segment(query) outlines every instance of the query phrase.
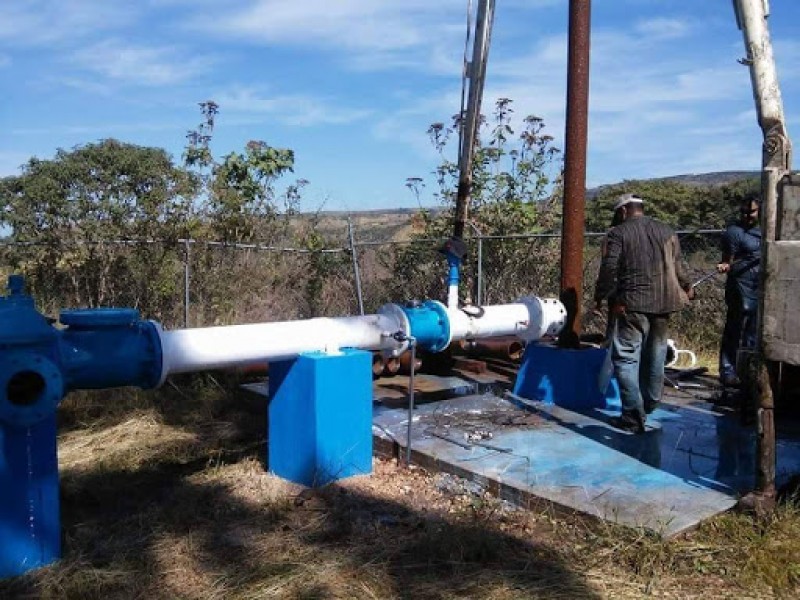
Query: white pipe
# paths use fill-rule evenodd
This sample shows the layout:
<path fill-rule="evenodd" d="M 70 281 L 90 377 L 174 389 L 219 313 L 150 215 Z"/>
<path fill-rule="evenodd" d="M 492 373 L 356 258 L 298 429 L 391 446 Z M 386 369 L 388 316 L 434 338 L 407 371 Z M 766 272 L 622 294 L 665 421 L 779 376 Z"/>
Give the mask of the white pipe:
<path fill-rule="evenodd" d="M 405 349 L 406 342 L 399 342 L 391 336 L 399 331 L 409 334 L 407 321 L 398 306 L 396 311 L 382 309 L 381 314 L 334 318 L 316 318 L 304 320 L 164 331 L 160 331 L 163 360 L 161 382 L 172 374 L 227 368 L 258 362 L 293 358 L 304 352 L 320 351 L 335 353 L 346 347 L 385 351 L 395 355 Z"/>
<path fill-rule="evenodd" d="M 303 353 L 317 351 L 336 353 L 346 347 L 380 351 L 397 356 L 407 348 L 409 337 L 413 335 L 408 317 L 398 305 L 386 304 L 375 315 L 328 318 L 165 331 L 158 327 L 162 351 L 161 383 L 170 375 L 293 358 Z M 566 312 L 559 300 L 529 297 L 512 304 L 482 307 L 478 313 L 471 315 L 459 309 L 440 307 L 447 313 L 451 340 L 473 339 L 509 335 L 516 335 L 528 341 L 539 339 L 545 335 L 557 335 L 563 326 Z"/>
<path fill-rule="evenodd" d="M 458 309 L 458 294 L 459 288 L 458 284 L 459 283 L 448 285 L 447 307 L 450 309 Z"/>
<path fill-rule="evenodd" d="M 527 341 L 539 340 L 546 335 L 557 335 L 565 324 L 566 311 L 562 303 L 555 299 L 543 299 L 536 297 L 525 297 L 517 303 L 482 307 L 474 316 L 462 310 L 447 309 L 450 320 L 451 337 L 454 342 L 466 339 L 476 339 L 509 335 L 515 335 Z"/>

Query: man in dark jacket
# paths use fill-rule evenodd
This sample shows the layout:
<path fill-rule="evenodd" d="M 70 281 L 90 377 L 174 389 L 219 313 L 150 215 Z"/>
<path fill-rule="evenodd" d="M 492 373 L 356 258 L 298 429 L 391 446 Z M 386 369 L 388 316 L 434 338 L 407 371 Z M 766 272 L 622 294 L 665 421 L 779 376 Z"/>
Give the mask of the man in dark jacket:
<path fill-rule="evenodd" d="M 647 414 L 651 413 L 660 401 L 663 388 L 665 359 L 667 350 L 669 314 L 680 310 L 695 294 L 682 268 L 680 244 L 675 232 L 665 224 L 644 215 L 643 199 L 631 194 L 619 196 L 614 208 L 615 217 L 620 223 L 608 231 L 595 293 L 596 309 L 601 310 L 603 300 L 613 297 L 612 356 L 614 370 L 620 389 L 622 415 L 612 423 L 617 427 L 635 433 L 644 433 Z"/>
<path fill-rule="evenodd" d="M 761 231 L 758 225 L 759 219 L 759 194 L 753 193 L 746 196 L 741 203 L 738 222 L 727 227 L 722 238 L 722 261 L 716 266 L 719 273 L 727 273 L 725 296 L 727 308 L 726 321 L 721 342 L 719 366 L 720 380 L 724 386 L 734 386 L 740 384 L 736 375 L 737 354 L 740 347 L 753 348 L 756 342 L 756 315 L 759 295 Z"/>

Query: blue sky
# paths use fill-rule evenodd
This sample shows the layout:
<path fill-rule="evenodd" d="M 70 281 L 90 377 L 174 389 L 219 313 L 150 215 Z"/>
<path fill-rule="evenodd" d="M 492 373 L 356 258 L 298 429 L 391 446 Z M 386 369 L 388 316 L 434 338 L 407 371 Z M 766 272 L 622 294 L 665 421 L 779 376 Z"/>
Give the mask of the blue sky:
<path fill-rule="evenodd" d="M 416 200 L 404 185 L 407 176 L 427 176 L 438 163 L 425 131 L 431 122 L 447 120 L 459 108 L 466 0 L 1 0 L 0 5 L 0 175 L 12 174 L 32 155 L 49 158 L 56 150 L 109 137 L 166 148 L 179 160 L 187 131 L 199 123 L 198 101 L 213 99 L 221 106 L 212 149 L 219 155 L 241 149 L 251 138 L 296 150 L 296 176 L 310 180 L 302 208 L 347 209 L 417 206 Z M 594 0 L 593 14 L 588 185 L 593 186 L 625 179 L 759 167 L 761 135 L 756 122 L 748 72 L 735 61 L 745 53 L 729 0 Z M 517 116 L 541 115 L 559 147 L 563 138 L 566 74 L 567 0 L 499 0 L 489 61 L 484 108 L 500 96 L 514 99 Z M 800 129 L 800 1 L 772 0 L 770 22 L 790 134 Z"/>

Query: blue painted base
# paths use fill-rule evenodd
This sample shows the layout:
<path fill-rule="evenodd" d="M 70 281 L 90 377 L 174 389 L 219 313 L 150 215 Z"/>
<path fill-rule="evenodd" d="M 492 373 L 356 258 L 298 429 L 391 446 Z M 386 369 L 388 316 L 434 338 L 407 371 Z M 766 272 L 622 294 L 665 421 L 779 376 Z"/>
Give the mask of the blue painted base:
<path fill-rule="evenodd" d="M 620 407 L 619 392 L 617 382 L 613 376 L 606 390 L 601 391 L 597 383 L 608 350 L 590 347 L 577 350 L 563 349 L 547 344 L 529 344 L 526 348 L 522 363 L 514 387 L 514 393 L 525 398 L 572 409 L 585 409 L 615 407 Z"/>
<path fill-rule="evenodd" d="M 296 359 L 271 363 L 269 382 L 268 467 L 271 472 L 285 479 L 308 486 L 320 486 L 348 476 L 372 473 L 372 353 L 359 350 L 345 350 L 339 355 L 311 353 L 301 355 Z"/>
<path fill-rule="evenodd" d="M 54 415 L 31 427 L 10 427 L 0 422 L 0 579 L 20 575 L 30 570 L 44 566 L 60 558 L 60 530 L 58 469 L 56 447 L 56 422 Z"/>

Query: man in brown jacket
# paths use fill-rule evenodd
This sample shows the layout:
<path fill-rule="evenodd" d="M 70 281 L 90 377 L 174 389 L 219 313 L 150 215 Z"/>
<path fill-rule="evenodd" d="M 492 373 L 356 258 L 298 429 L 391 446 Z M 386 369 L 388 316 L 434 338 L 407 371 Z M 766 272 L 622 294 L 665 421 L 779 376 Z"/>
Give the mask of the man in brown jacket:
<path fill-rule="evenodd" d="M 621 223 L 611 228 L 607 235 L 595 293 L 596 309 L 601 310 L 603 300 L 614 299 L 610 309 L 614 322 L 612 329 L 612 358 L 621 396 L 622 415 L 612 423 L 617 427 L 635 433 L 644 433 L 647 414 L 651 413 L 660 401 L 663 388 L 665 359 L 667 351 L 668 325 L 670 314 L 679 310 L 694 296 L 694 291 L 682 268 L 680 244 L 675 232 L 667 225 L 644 215 L 643 199 L 631 194 L 625 194 L 619 197 L 614 207 L 615 220 Z"/>

